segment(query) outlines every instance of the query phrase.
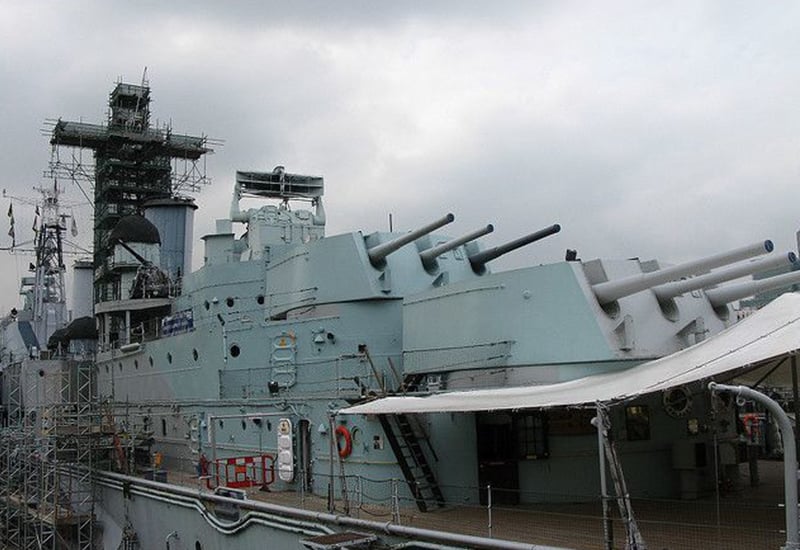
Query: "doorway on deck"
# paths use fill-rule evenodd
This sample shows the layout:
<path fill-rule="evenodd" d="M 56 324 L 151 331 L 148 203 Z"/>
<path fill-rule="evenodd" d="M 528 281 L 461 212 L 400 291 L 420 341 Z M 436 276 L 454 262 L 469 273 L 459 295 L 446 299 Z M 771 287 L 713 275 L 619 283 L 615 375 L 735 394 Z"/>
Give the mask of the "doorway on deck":
<path fill-rule="evenodd" d="M 519 481 L 518 462 L 515 439 L 513 415 L 509 413 L 481 413 L 476 414 L 477 437 L 478 475 L 480 503 L 485 506 L 488 502 L 488 495 L 487 486 L 491 486 L 493 504 L 519 504 Z"/>
<path fill-rule="evenodd" d="M 492 504 L 519 504 L 520 498 L 519 461 L 541 459 L 549 457 L 548 438 L 548 415 L 542 411 L 528 410 L 517 412 L 481 412 L 476 415 L 479 494 L 481 504 L 488 504 L 488 494 L 487 485 L 492 487 Z"/>

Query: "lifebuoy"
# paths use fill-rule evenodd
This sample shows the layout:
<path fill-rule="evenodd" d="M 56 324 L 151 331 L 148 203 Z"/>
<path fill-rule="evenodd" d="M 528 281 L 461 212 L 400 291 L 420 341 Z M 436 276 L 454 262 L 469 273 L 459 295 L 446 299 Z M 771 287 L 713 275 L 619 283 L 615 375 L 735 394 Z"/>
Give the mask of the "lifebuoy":
<path fill-rule="evenodd" d="M 343 425 L 339 425 L 335 430 L 335 434 L 338 453 L 341 458 L 347 458 L 352 452 L 352 437 L 350 431 Z M 344 445 L 340 447 L 339 441 L 341 437 L 344 441 Z"/>

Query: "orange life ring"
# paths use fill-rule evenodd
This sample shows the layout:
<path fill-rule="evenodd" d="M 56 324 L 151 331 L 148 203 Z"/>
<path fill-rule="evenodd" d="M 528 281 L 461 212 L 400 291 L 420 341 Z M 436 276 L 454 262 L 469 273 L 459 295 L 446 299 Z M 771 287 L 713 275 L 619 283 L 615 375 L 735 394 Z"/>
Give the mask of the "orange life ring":
<path fill-rule="evenodd" d="M 348 429 L 343 425 L 339 425 L 335 430 L 336 443 L 339 456 L 342 458 L 347 458 L 352 452 L 352 436 Z M 344 441 L 344 446 L 339 445 L 340 436 Z"/>

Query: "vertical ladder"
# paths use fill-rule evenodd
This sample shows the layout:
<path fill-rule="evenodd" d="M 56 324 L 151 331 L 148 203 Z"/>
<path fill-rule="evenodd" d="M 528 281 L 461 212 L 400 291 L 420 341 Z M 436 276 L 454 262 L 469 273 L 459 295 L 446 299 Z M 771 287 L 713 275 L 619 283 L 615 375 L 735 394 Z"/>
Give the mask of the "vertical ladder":
<path fill-rule="evenodd" d="M 445 505 L 445 500 L 431 467 L 422 448 L 420 439 L 415 431 L 410 418 L 404 414 L 395 414 L 391 415 L 377 415 L 400 467 L 411 493 L 415 500 L 419 511 L 426 512 L 433 504 L 441 507 Z"/>

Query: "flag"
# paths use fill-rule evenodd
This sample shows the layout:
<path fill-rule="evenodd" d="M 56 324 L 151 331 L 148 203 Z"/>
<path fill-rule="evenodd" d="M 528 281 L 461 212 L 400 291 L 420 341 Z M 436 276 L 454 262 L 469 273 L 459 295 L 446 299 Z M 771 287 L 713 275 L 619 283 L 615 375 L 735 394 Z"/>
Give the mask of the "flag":
<path fill-rule="evenodd" d="M 10 227 L 8 233 L 12 240 L 12 247 L 15 246 L 15 226 L 14 228 L 15 222 L 13 212 L 13 204 L 9 204 L 8 214 Z"/>

